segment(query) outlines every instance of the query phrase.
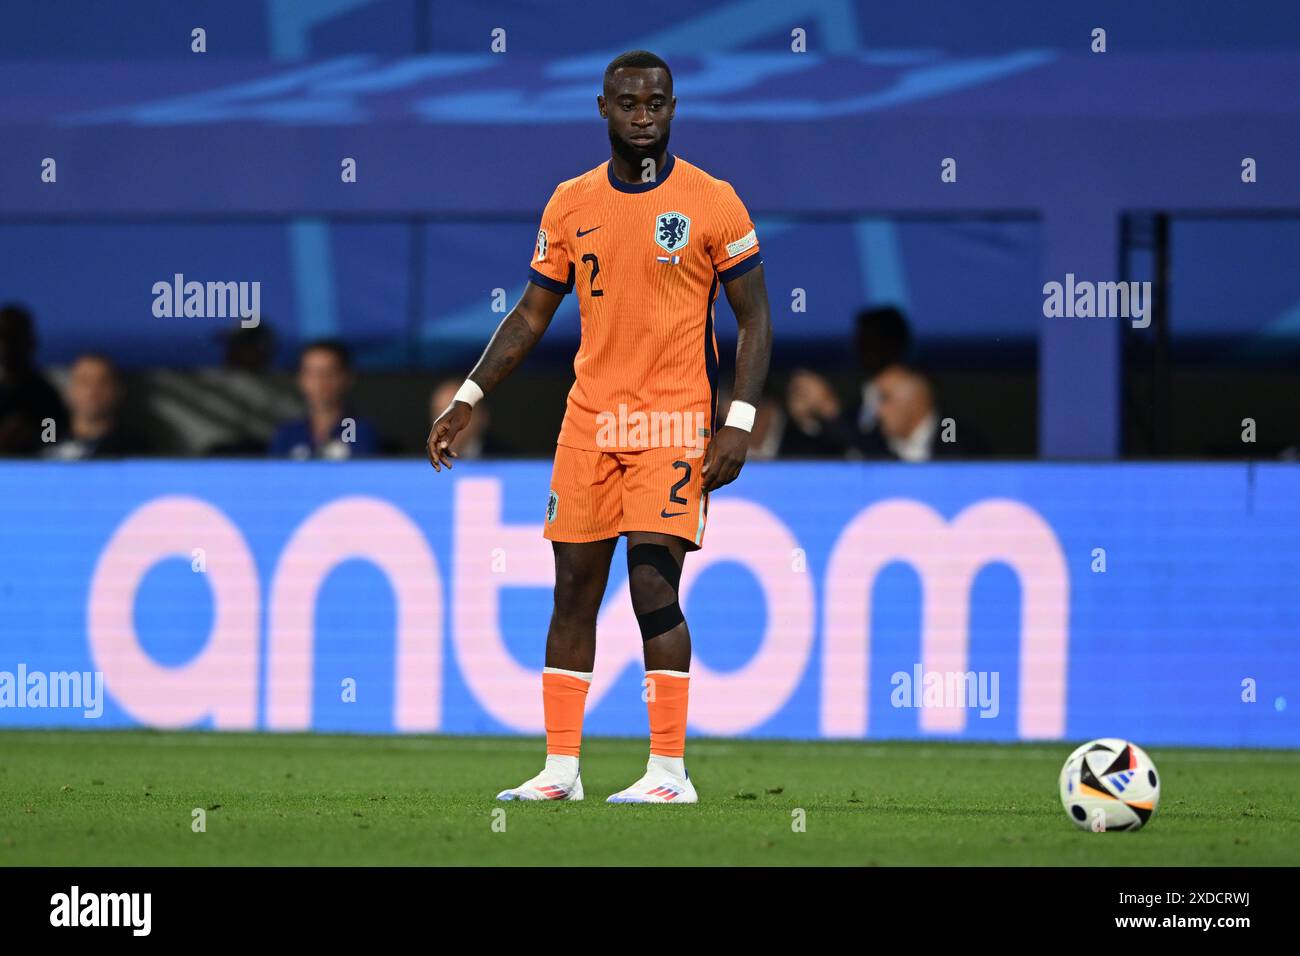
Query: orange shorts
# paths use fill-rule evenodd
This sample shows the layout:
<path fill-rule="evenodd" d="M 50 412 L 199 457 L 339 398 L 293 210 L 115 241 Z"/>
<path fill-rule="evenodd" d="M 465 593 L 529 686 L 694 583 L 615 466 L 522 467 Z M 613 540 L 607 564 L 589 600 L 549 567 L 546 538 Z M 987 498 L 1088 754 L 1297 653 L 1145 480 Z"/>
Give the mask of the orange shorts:
<path fill-rule="evenodd" d="M 704 457 L 700 449 L 659 447 L 624 452 L 589 450 L 557 444 L 543 537 L 555 541 L 580 543 L 611 538 L 630 531 L 669 533 L 685 540 L 688 551 L 700 548 L 706 523 L 708 504 L 701 473 Z"/>

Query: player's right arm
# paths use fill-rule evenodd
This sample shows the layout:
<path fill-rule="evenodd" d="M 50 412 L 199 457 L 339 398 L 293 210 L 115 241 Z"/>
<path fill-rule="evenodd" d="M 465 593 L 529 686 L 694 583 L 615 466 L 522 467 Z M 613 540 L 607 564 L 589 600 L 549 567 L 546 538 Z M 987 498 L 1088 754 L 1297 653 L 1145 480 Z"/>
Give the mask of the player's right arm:
<path fill-rule="evenodd" d="M 529 271 L 529 281 L 521 300 L 501 322 L 468 379 L 485 395 L 493 390 L 524 358 L 546 331 L 564 295 L 573 290 L 574 271 L 565 221 L 567 206 L 562 183 L 553 193 L 544 210 Z M 441 471 L 441 465 L 451 469 L 451 458 L 457 456 L 450 449 L 452 440 L 471 421 L 472 405 L 464 401 L 453 401 L 434 423 L 427 441 L 428 457 L 435 470 Z"/>
<path fill-rule="evenodd" d="M 543 336 L 562 300 L 562 295 L 529 281 L 519 302 L 499 325 L 469 377 L 486 395 L 512 372 Z M 471 421 L 472 407 L 465 401 L 453 401 L 434 423 L 427 440 L 427 449 L 430 462 L 437 471 L 441 471 L 441 466 L 452 467 L 450 458 L 458 456 L 449 448 L 454 438 Z"/>

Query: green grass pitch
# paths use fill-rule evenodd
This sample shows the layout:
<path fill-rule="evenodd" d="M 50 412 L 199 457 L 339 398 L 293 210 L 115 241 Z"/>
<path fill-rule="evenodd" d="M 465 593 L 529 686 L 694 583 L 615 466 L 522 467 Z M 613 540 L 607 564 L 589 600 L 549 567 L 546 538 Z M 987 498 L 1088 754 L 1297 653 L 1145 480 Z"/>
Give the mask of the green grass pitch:
<path fill-rule="evenodd" d="M 0 865 L 463 865 L 840 864 L 867 865 L 1297 865 L 1300 859 L 1300 752 L 1148 749 L 1163 775 L 1161 805 L 1149 827 L 1137 833 L 1094 834 L 1074 829 L 1056 798 L 1057 772 L 1075 743 L 1020 745 L 914 742 L 817 742 L 697 740 L 688 744 L 688 763 L 702 799 L 696 806 L 617 806 L 602 800 L 640 775 L 646 757 L 644 740 L 590 739 L 584 743 L 583 776 L 588 800 L 581 803 L 497 804 L 495 793 L 532 775 L 541 766 L 540 740 L 512 738 L 118 732 L 0 731 Z M 193 809 L 206 810 L 206 832 L 192 832 Z M 797 809 L 805 812 L 805 832 L 793 830 Z"/>

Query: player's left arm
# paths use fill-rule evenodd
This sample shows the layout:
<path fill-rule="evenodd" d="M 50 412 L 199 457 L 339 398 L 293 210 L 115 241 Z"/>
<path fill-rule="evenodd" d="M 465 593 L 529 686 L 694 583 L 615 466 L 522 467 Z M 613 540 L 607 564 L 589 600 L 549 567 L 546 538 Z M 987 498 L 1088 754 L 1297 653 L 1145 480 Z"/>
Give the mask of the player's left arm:
<path fill-rule="evenodd" d="M 763 266 L 760 264 L 724 284 L 726 296 L 735 314 L 739 327 L 733 400 L 758 405 L 769 367 L 772 341 L 769 304 L 765 284 Z M 726 426 L 720 428 L 708 447 L 703 465 L 704 491 L 710 492 L 735 480 L 746 460 L 749 445 L 750 433 L 742 428 Z"/>

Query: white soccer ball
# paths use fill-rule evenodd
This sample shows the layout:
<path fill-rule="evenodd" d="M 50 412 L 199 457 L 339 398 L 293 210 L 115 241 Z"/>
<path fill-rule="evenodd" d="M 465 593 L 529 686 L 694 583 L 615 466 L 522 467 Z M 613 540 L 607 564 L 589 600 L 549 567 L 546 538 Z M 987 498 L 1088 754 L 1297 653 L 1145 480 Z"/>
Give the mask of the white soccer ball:
<path fill-rule="evenodd" d="M 1082 745 L 1069 756 L 1060 772 L 1059 789 L 1062 804 L 1071 821 L 1080 829 L 1098 831 L 1129 831 L 1141 829 L 1155 813 L 1160 795 L 1160 781 L 1154 764 L 1143 750 L 1131 742 L 1115 738 L 1102 738 Z"/>

